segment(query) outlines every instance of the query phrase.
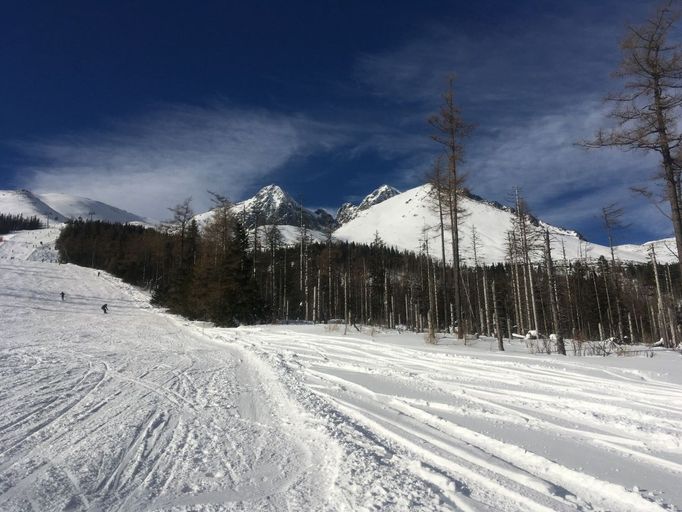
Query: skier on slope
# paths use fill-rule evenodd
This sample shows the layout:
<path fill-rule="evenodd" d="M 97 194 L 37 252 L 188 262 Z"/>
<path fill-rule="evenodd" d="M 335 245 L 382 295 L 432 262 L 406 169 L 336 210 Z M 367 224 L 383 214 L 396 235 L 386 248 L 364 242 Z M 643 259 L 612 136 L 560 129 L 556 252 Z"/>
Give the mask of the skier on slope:
<path fill-rule="evenodd" d="M 61 295 L 61 300 L 64 301 L 65 299 L 65 294 L 62 290 Z"/>
<path fill-rule="evenodd" d="M 108 305 L 106 304 L 104 304 L 101 308 L 104 314 L 107 314 L 108 310 Z"/>

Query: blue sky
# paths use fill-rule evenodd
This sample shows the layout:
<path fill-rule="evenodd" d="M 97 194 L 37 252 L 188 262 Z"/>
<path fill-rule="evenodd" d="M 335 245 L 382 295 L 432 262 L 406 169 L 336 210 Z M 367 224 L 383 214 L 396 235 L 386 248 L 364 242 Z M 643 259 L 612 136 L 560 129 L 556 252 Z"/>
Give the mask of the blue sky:
<path fill-rule="evenodd" d="M 639 242 L 670 235 L 669 222 L 652 207 L 630 193 L 629 187 L 649 184 L 656 169 L 656 158 L 613 150 L 587 151 L 574 145 L 608 123 L 602 98 L 619 84 L 609 76 L 619 62 L 618 44 L 628 23 L 643 20 L 654 4 L 642 1 L 481 1 L 475 2 L 396 1 L 240 2 L 127 2 L 17 2 L 5 6 L 0 22 L 0 188 L 25 188 L 81 194 L 151 217 L 165 218 L 166 208 L 191 195 L 197 212 L 209 208 L 208 188 L 239 201 L 269 183 L 278 183 L 308 206 L 334 209 L 347 200 L 355 201 L 385 182 L 404 190 L 421 183 L 439 149 L 429 138 L 428 116 L 437 110 L 447 74 L 457 74 L 457 95 L 464 117 L 477 127 L 466 146 L 465 166 L 472 192 L 506 203 L 515 185 L 521 187 L 535 213 L 545 220 L 583 232 L 590 240 L 605 241 L 597 216 L 601 207 L 618 201 L 633 226 L 619 236 L 621 242 Z"/>

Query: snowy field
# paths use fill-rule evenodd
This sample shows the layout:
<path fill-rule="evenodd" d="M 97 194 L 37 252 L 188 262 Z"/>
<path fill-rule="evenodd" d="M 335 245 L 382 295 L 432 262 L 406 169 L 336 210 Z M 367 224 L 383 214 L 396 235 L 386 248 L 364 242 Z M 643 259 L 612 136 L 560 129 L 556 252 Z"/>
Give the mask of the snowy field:
<path fill-rule="evenodd" d="M 0 245 L 0 510 L 299 510 L 651 511 L 682 510 L 682 356 L 660 351 L 653 356 L 568 358 L 528 354 L 522 342 L 515 342 L 506 353 L 495 352 L 489 339 L 467 347 L 444 338 L 438 346 L 426 346 L 421 335 L 351 330 L 344 336 L 342 326 L 269 326 L 222 330 L 188 322 L 148 306 L 148 296 L 106 274 L 79 267 L 54 263 L 54 229 L 16 234 Z M 110 305 L 108 316 L 99 309 L 103 303 Z"/>

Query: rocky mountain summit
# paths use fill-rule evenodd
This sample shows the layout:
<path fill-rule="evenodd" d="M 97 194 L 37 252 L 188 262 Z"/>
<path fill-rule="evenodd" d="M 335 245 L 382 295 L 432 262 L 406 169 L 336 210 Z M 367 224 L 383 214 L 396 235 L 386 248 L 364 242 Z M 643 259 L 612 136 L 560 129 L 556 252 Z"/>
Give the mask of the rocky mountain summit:
<path fill-rule="evenodd" d="M 337 212 L 336 219 L 337 225 L 342 225 L 357 217 L 358 213 L 395 196 L 401 193 L 400 191 L 388 185 L 383 185 L 365 197 L 359 205 L 354 205 L 351 203 L 344 203 Z"/>
<path fill-rule="evenodd" d="M 273 184 L 262 188 L 252 197 L 244 201 L 235 204 L 232 209 L 234 213 L 246 228 L 250 229 L 257 225 L 285 225 L 298 226 L 302 223 L 309 229 L 321 231 L 335 228 L 336 224 L 332 215 L 320 208 L 314 211 L 305 208 L 280 187 Z"/>

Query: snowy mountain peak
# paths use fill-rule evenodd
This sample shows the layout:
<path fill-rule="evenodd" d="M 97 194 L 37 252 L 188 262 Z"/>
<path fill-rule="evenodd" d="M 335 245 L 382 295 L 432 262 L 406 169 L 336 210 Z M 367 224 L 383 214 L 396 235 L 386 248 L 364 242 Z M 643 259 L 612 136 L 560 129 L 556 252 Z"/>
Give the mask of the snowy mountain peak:
<path fill-rule="evenodd" d="M 404 250 L 419 251 L 426 230 L 435 247 L 440 246 L 439 217 L 433 206 L 431 185 L 423 185 L 389 198 L 362 211 L 350 210 L 355 216 L 345 222 L 337 219 L 341 225 L 333 234 L 338 240 L 368 244 L 372 243 L 377 232 L 388 245 Z M 475 265 L 472 237 L 473 227 L 478 235 L 476 260 L 487 264 L 507 261 L 506 235 L 512 228 L 513 209 L 481 198 L 472 194 L 464 194 L 459 205 L 468 213 L 462 220 L 459 230 L 460 238 L 460 259 L 468 265 Z M 568 260 L 585 259 L 596 259 L 601 256 L 610 257 L 609 248 L 583 240 L 577 232 L 550 225 L 538 219 L 536 224 L 544 229 L 549 229 L 553 251 L 557 258 L 562 258 L 565 253 Z M 616 257 L 624 261 L 647 262 L 646 247 L 638 245 L 615 246 Z M 450 230 L 445 230 L 446 247 L 450 245 Z M 540 254 L 534 254 L 534 258 L 542 259 Z"/>
<path fill-rule="evenodd" d="M 312 211 L 302 206 L 276 184 L 263 188 L 253 197 L 233 206 L 233 211 L 247 229 L 268 225 L 278 225 L 286 240 L 295 243 L 299 236 L 301 220 L 310 234 L 314 234 L 318 240 L 325 240 L 325 233 L 334 228 L 334 236 L 337 240 L 371 244 L 377 232 L 388 245 L 404 250 L 419 251 L 425 230 L 429 232 L 434 244 L 438 246 L 438 213 L 434 210 L 430 185 L 423 185 L 401 193 L 393 187 L 383 185 L 369 194 L 357 205 L 345 203 L 338 210 L 336 220 L 322 208 Z M 477 234 L 477 259 L 479 263 L 493 263 L 506 261 L 507 234 L 511 227 L 515 209 L 464 191 L 461 204 L 467 213 L 460 227 L 460 258 L 467 264 L 474 264 L 472 234 L 474 227 Z M 550 230 L 553 248 L 558 258 L 565 254 L 567 259 L 594 259 L 611 254 L 608 248 L 585 241 L 577 232 L 550 225 L 538 219 L 533 219 L 534 225 Z M 632 245 L 615 247 L 617 257 L 625 261 L 647 261 L 646 247 Z M 450 246 L 450 233 L 445 230 L 446 246 Z M 206 217 L 210 212 L 197 217 Z"/>
<path fill-rule="evenodd" d="M 323 210 L 319 209 L 313 212 L 303 207 L 279 186 L 273 184 L 262 188 L 252 197 L 234 205 L 233 211 L 246 228 L 250 229 L 257 225 L 282 225 L 299 226 L 302 222 L 309 229 L 322 231 L 336 225 L 333 217 Z"/>
<path fill-rule="evenodd" d="M 363 210 L 380 203 L 390 198 L 400 194 L 400 191 L 388 185 L 383 185 L 378 188 L 365 197 L 358 207 L 359 210 Z"/>
<path fill-rule="evenodd" d="M 275 208 L 281 204 L 286 202 L 298 206 L 298 203 L 278 185 L 272 184 L 260 189 L 253 198 L 263 205 L 273 205 Z"/>
<path fill-rule="evenodd" d="M 344 224 L 355 218 L 360 211 L 366 210 L 375 205 L 379 204 L 388 199 L 400 194 L 400 191 L 388 185 L 383 185 L 373 191 L 364 198 L 358 206 L 356 206 L 350 203 L 344 203 L 337 212 L 337 222 L 340 224 Z"/>
<path fill-rule="evenodd" d="M 351 203 L 345 202 L 338 210 L 336 216 L 336 220 L 338 224 L 344 224 L 352 219 L 357 209 L 357 207 Z"/>

